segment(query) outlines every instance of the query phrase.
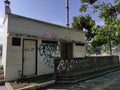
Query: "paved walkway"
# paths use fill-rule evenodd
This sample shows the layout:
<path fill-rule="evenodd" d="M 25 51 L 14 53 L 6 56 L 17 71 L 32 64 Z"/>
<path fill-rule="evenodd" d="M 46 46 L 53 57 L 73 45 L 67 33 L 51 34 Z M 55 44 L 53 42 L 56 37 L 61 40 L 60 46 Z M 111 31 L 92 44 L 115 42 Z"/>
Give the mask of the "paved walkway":
<path fill-rule="evenodd" d="M 103 76 L 99 77 L 89 80 L 82 82 L 80 82 L 76 84 L 58 84 L 46 87 L 47 88 L 43 88 L 43 90 L 120 90 L 120 71 L 115 71 L 117 72 L 113 72 Z M 38 89 L 36 90 L 40 90 L 42 89 Z"/>
<path fill-rule="evenodd" d="M 5 86 L 0 86 L 0 90 L 7 90 Z"/>

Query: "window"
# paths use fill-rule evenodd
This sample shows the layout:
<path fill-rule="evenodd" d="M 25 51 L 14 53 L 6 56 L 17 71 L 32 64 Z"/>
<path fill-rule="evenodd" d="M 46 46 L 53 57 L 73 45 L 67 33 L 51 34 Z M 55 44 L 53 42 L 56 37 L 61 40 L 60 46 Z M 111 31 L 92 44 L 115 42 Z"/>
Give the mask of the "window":
<path fill-rule="evenodd" d="M 21 46 L 21 38 L 19 38 L 13 37 L 12 40 L 12 46 Z"/>
<path fill-rule="evenodd" d="M 42 40 L 42 43 L 46 43 L 51 44 L 52 43 L 53 44 L 57 44 L 59 42 L 55 41 L 48 41 Z"/>
<path fill-rule="evenodd" d="M 75 43 L 76 46 L 84 46 L 86 44 L 80 43 Z"/>

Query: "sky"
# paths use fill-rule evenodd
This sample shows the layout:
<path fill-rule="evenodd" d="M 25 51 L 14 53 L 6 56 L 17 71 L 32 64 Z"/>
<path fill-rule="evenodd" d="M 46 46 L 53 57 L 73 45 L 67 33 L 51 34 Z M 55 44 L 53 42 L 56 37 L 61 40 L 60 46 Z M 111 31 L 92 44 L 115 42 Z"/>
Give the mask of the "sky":
<path fill-rule="evenodd" d="M 66 7 L 65 9 L 66 0 L 8 0 L 11 2 L 10 7 L 13 14 L 15 14 L 31 18 L 43 21 L 52 23 L 64 26 L 66 25 Z M 70 12 L 69 10 L 70 15 L 69 20 L 70 18 L 70 23 L 71 25 L 72 21 L 73 16 L 77 16 L 81 14 L 79 12 L 80 4 L 80 0 L 69 0 Z M 4 17 L 4 8 L 5 10 L 4 0 L 0 0 L 0 44 L 2 43 L 3 31 L 3 24 L 2 24 Z M 93 16 L 94 20 L 96 20 L 97 24 L 103 24 L 103 21 L 99 20 L 96 16 Z"/>

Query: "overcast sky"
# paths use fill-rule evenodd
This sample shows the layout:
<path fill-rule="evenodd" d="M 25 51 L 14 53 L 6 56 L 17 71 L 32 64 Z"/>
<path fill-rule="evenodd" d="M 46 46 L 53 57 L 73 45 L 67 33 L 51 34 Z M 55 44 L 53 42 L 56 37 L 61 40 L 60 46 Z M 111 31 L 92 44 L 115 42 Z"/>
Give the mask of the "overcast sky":
<path fill-rule="evenodd" d="M 13 14 L 21 15 L 27 17 L 40 20 L 47 22 L 58 24 L 64 26 L 66 25 L 66 15 L 65 4 L 66 0 L 8 0 L 11 2 L 10 7 Z M 80 0 L 69 0 L 70 2 L 69 1 L 70 7 L 70 25 L 72 21 L 72 17 L 74 16 L 76 16 L 80 15 L 79 11 L 80 5 Z M 4 0 L 0 0 L 0 43 L 2 43 L 2 38 L 1 38 L 3 34 L 3 26 L 2 24 L 4 16 L 4 9 L 5 5 L 4 4 Z M 93 16 L 93 19 L 99 24 L 103 24 L 103 21 L 99 20 L 96 16 Z"/>

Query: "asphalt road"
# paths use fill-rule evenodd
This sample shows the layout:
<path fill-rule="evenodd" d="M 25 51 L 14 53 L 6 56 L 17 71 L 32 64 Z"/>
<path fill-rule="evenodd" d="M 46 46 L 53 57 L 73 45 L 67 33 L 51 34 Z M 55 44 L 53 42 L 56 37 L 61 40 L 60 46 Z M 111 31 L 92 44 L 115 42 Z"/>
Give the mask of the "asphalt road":
<path fill-rule="evenodd" d="M 104 75 L 93 79 L 87 80 L 83 82 L 81 82 L 74 84 L 57 84 L 49 86 L 45 88 L 37 89 L 38 90 L 120 90 L 120 70 L 118 71 L 117 71 Z"/>

